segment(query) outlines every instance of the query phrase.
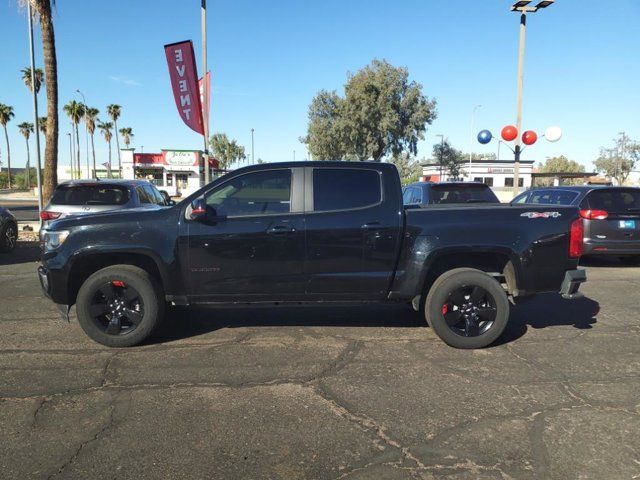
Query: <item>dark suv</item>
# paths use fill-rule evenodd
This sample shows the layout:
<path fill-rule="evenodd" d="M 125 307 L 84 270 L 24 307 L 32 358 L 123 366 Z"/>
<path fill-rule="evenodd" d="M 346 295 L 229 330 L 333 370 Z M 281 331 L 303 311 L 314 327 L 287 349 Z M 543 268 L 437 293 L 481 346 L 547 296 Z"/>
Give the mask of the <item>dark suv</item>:
<path fill-rule="evenodd" d="M 519 195 L 513 200 L 511 204 L 534 204 L 546 207 L 553 205 L 574 205 L 580 207 L 580 214 L 584 220 L 584 255 L 604 255 L 619 256 L 624 263 L 633 264 L 640 264 L 640 188 L 627 187 L 595 186 L 568 186 L 532 189 Z"/>
<path fill-rule="evenodd" d="M 407 185 L 403 189 L 403 205 L 449 204 L 480 203 L 500 203 L 498 199 L 489 186 L 483 183 L 475 182 L 418 182 Z"/>

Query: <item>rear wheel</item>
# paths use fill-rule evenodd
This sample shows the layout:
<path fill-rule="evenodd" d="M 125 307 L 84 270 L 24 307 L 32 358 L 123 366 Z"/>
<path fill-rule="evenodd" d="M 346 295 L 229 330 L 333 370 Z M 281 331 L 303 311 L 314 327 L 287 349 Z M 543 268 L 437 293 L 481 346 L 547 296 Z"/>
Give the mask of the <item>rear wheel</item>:
<path fill-rule="evenodd" d="M 468 268 L 459 268 L 447 272 L 440 276 L 431 287 L 425 303 L 425 314 L 427 321 L 441 339 L 451 347 L 467 349 L 480 348 L 490 345 L 501 335 L 505 328 L 509 317 L 509 304 L 506 293 L 503 288 L 494 278 L 479 270 Z"/>
<path fill-rule="evenodd" d="M 129 265 L 115 265 L 95 272 L 81 286 L 76 301 L 76 308 L 79 323 L 88 336 L 99 343 L 112 347 L 126 347 L 136 345 L 144 341 L 158 328 L 164 315 L 165 304 L 162 290 L 155 280 L 143 269 Z"/>
<path fill-rule="evenodd" d="M 17 241 L 18 234 L 17 231 L 17 226 L 13 222 L 9 221 L 0 229 L 0 252 L 11 252 L 15 248 Z"/>

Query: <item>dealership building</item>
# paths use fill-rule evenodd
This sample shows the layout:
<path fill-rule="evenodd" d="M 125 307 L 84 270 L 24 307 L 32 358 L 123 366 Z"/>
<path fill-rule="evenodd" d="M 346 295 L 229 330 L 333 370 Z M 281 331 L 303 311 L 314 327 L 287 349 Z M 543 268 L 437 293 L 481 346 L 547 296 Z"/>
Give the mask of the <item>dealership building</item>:
<path fill-rule="evenodd" d="M 122 177 L 126 179 L 146 179 L 156 185 L 159 189 L 164 190 L 172 196 L 186 196 L 200 188 L 200 167 L 202 156 L 202 151 L 196 150 L 163 150 L 159 153 L 135 153 L 134 149 L 121 149 Z M 210 157 L 209 162 L 210 173 L 212 179 L 223 173 L 218 169 L 218 162 Z"/>
<path fill-rule="evenodd" d="M 494 188 L 514 187 L 514 177 L 515 163 L 511 160 L 475 160 L 471 163 L 470 176 L 469 174 L 469 162 L 461 162 L 461 175 L 462 179 L 466 180 L 470 177 L 475 181 L 484 183 Z M 426 163 L 422 165 L 422 180 L 434 182 L 455 180 L 446 169 L 435 163 Z M 532 187 L 532 178 L 534 161 L 528 160 L 521 160 L 519 171 L 519 187 L 526 189 Z"/>

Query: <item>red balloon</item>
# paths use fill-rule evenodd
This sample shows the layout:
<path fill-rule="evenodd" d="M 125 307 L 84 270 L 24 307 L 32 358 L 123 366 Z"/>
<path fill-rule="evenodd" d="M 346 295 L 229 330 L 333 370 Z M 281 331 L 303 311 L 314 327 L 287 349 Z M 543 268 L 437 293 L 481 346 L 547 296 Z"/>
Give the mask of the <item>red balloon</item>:
<path fill-rule="evenodd" d="M 534 131 L 528 130 L 530 131 L 525 131 L 522 136 L 522 140 L 525 145 L 533 145 L 537 140 L 537 135 Z"/>
<path fill-rule="evenodd" d="M 508 125 L 503 128 L 501 132 L 501 135 L 504 141 L 511 141 L 515 139 L 518 135 L 518 131 L 516 127 L 512 125 Z"/>

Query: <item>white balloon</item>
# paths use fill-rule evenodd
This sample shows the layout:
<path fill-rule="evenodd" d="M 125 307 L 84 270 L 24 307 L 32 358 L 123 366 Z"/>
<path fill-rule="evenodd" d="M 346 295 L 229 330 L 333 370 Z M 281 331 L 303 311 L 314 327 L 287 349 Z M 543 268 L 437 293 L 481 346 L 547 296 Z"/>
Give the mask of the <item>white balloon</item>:
<path fill-rule="evenodd" d="M 562 131 L 560 127 L 556 126 L 552 126 L 547 128 L 544 135 L 546 139 L 550 142 L 556 142 L 561 139 L 562 135 Z"/>

